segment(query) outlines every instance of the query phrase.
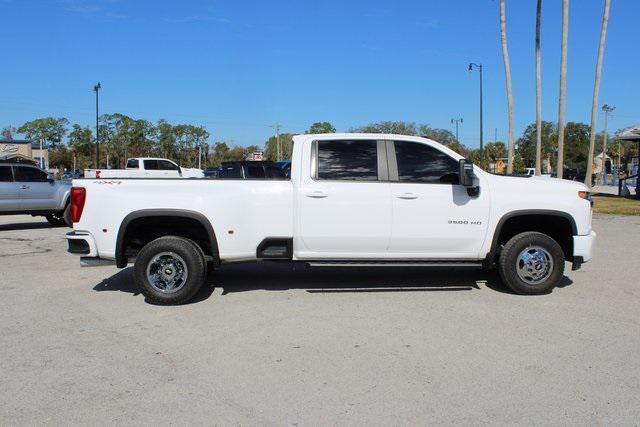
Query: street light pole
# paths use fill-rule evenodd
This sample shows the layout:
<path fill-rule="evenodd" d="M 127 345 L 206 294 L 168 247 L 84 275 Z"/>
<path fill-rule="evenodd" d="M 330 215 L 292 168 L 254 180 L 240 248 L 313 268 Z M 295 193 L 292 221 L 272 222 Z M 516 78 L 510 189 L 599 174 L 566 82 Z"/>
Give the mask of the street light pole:
<path fill-rule="evenodd" d="M 101 89 L 101 85 L 99 81 L 94 87 L 94 90 L 96 94 L 96 163 L 95 167 L 99 169 L 99 90 Z"/>
<path fill-rule="evenodd" d="M 483 97 L 483 68 L 482 64 L 470 63 L 468 67 L 468 71 L 473 71 L 474 69 L 479 71 L 479 86 L 480 108 L 480 158 L 482 163 L 483 157 Z"/>
<path fill-rule="evenodd" d="M 603 145 L 602 160 L 602 181 L 603 185 L 607 185 L 606 160 L 607 137 L 608 115 L 611 112 L 615 111 L 615 106 L 610 106 L 605 104 L 601 107 L 605 114 L 604 123 Z"/>
<path fill-rule="evenodd" d="M 454 124 L 455 122 L 455 126 L 456 132 L 455 130 L 456 142 L 460 143 L 459 142 L 458 132 L 459 124 L 463 124 L 463 118 L 459 118 L 457 119 L 451 119 L 451 123 Z"/>

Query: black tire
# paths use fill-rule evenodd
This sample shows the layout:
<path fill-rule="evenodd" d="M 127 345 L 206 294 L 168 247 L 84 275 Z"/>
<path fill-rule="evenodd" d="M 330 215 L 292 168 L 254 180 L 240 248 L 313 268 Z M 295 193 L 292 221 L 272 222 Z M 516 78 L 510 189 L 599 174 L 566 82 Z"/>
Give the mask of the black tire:
<path fill-rule="evenodd" d="M 45 216 L 45 217 L 49 223 L 53 226 L 60 226 L 65 225 L 64 219 L 62 219 L 57 213 L 53 213 Z"/>
<path fill-rule="evenodd" d="M 154 240 L 145 245 L 137 255 L 134 267 L 134 276 L 136 284 L 141 292 L 149 302 L 162 305 L 172 305 L 184 303 L 192 298 L 204 284 L 206 273 L 206 265 L 202 250 L 191 240 L 176 236 L 166 236 Z M 157 279 L 153 283 L 149 277 L 148 271 Z M 170 276 L 165 275 L 159 270 L 168 267 L 164 272 L 169 272 Z M 172 281 L 176 276 L 180 279 L 176 282 Z M 172 284 L 174 288 L 169 287 L 168 283 Z M 186 276 L 185 280 L 179 278 Z M 165 290 L 160 289 L 165 285 Z"/>
<path fill-rule="evenodd" d="M 552 238 L 545 234 L 537 232 L 525 232 L 512 237 L 504 246 L 499 257 L 498 267 L 501 279 L 512 290 L 516 293 L 524 295 L 536 295 L 549 293 L 554 287 L 558 285 L 563 277 L 564 267 L 564 253 L 559 244 Z M 531 263 L 524 262 L 527 259 L 531 259 Z"/>
<path fill-rule="evenodd" d="M 73 223 L 71 219 L 70 204 L 67 204 L 63 211 L 54 212 L 44 216 L 50 224 L 54 226 L 64 226 L 73 227 Z"/>
<path fill-rule="evenodd" d="M 70 202 L 66 207 L 62 214 L 62 218 L 64 223 L 65 224 L 69 227 L 73 228 L 73 222 L 71 218 L 70 206 Z"/>

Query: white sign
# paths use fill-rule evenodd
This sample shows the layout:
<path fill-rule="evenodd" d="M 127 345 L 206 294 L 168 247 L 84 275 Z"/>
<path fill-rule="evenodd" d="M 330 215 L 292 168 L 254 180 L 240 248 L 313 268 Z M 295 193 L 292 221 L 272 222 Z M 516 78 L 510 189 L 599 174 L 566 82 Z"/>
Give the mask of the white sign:
<path fill-rule="evenodd" d="M 19 146 L 14 144 L 5 144 L 1 146 L 0 147 L 0 151 L 4 153 L 14 153 L 18 152 L 19 148 Z"/>

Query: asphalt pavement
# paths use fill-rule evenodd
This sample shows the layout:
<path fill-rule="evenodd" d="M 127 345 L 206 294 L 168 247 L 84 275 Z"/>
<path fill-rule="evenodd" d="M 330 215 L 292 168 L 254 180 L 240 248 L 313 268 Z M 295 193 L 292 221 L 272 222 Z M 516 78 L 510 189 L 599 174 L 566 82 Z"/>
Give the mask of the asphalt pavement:
<path fill-rule="evenodd" d="M 568 263 L 562 286 L 548 295 L 527 297 L 511 294 L 493 274 L 475 270 L 448 270 L 373 268 L 310 268 L 303 265 L 269 263 L 228 266 L 210 276 L 208 285 L 191 304 L 171 307 L 148 305 L 132 284 L 132 270 L 109 267 L 81 268 L 77 257 L 67 254 L 64 227 L 54 228 L 36 217 L 0 216 L 0 425 L 50 424 L 63 425 L 125 424 L 276 425 L 579 424 L 638 425 L 640 418 L 640 217 L 598 217 L 593 220 L 598 239 L 594 260 L 573 273 Z"/>

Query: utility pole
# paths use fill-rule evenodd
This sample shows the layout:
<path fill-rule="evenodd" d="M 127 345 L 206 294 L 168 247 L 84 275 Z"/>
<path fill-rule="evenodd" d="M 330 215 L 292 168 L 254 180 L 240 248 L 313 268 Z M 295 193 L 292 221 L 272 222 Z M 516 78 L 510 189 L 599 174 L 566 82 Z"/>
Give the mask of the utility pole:
<path fill-rule="evenodd" d="M 199 149 L 198 168 L 201 169 L 202 169 L 201 161 L 202 159 L 202 147 L 200 143 L 198 149 Z"/>
<path fill-rule="evenodd" d="M 277 157 L 277 161 L 281 161 L 281 152 L 280 141 L 280 137 L 279 132 L 280 134 L 281 125 L 278 123 L 274 124 L 276 125 L 270 126 L 275 129 L 276 137 L 276 143 Z"/>
<path fill-rule="evenodd" d="M 479 83 L 480 113 L 480 158 L 482 163 L 483 155 L 483 77 L 482 79 L 483 68 L 482 64 L 470 63 L 468 67 L 468 71 L 473 71 L 474 69 L 479 71 Z"/>
<path fill-rule="evenodd" d="M 95 167 L 99 169 L 99 90 L 101 89 L 101 85 L 99 81 L 94 87 L 94 90 L 96 94 L 96 163 Z"/>
<path fill-rule="evenodd" d="M 457 119 L 451 119 L 451 124 L 455 123 L 455 129 L 456 142 L 460 143 L 459 142 L 458 131 L 459 124 L 462 124 L 463 122 L 463 118 L 459 118 Z"/>
<path fill-rule="evenodd" d="M 605 103 L 602 107 L 605 116 L 604 121 L 603 147 L 602 158 L 602 181 L 603 185 L 607 185 L 606 160 L 607 136 L 608 114 L 615 110 L 615 106 L 610 106 Z"/>

